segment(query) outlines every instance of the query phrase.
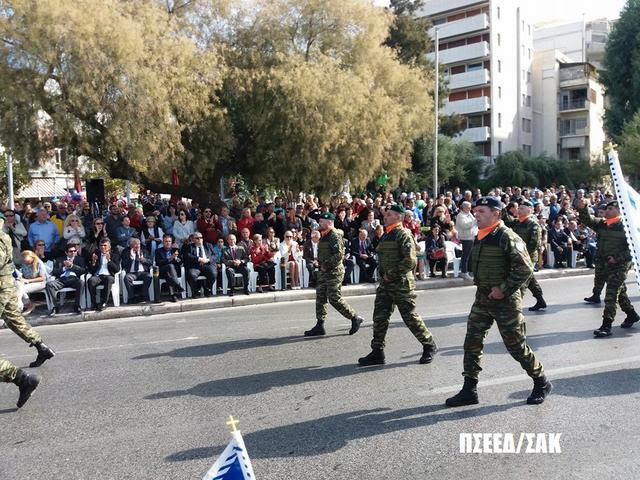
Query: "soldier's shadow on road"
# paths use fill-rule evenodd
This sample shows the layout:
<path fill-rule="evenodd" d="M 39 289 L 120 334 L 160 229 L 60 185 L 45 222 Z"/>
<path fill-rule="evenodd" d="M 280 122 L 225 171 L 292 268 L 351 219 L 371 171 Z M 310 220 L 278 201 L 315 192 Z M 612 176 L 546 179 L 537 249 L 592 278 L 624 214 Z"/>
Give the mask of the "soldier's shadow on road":
<path fill-rule="evenodd" d="M 370 367 L 361 367 L 356 364 L 350 364 L 327 367 L 316 366 L 285 369 L 230 378 L 223 378 L 198 384 L 186 390 L 178 390 L 154 393 L 143 398 L 149 400 L 163 399 L 191 395 L 202 397 L 232 397 L 252 395 L 267 391 L 273 388 L 304 384 L 312 382 L 317 382 L 366 373 L 367 372 L 400 368 L 416 364 L 415 360 L 408 362 Z"/>
<path fill-rule="evenodd" d="M 601 372 L 566 378 L 550 378 L 554 386 L 552 397 L 556 395 L 585 398 L 627 395 L 632 395 L 640 392 L 640 368 L 632 368 Z M 522 398 L 523 395 L 527 395 L 529 391 L 519 391 L 509 395 L 510 398 Z"/>
<path fill-rule="evenodd" d="M 523 405 L 521 401 L 500 405 L 493 405 L 467 409 L 449 409 L 441 405 L 432 405 L 396 410 L 385 408 L 370 409 L 329 416 L 244 434 L 244 442 L 250 446 L 251 458 L 270 458 L 300 456 L 315 456 L 337 451 L 348 445 L 349 441 L 411 429 L 428 427 L 444 422 L 453 422 L 493 414 L 498 414 Z M 214 457 L 226 447 L 222 446 L 196 448 L 177 452 L 165 458 L 169 461 L 175 462 Z"/>

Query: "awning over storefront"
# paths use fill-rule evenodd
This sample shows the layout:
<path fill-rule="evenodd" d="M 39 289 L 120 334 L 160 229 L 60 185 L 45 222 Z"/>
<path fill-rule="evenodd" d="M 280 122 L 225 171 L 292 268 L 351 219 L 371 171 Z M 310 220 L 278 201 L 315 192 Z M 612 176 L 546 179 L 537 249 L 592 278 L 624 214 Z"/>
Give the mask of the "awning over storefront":
<path fill-rule="evenodd" d="M 25 199 L 28 198 L 42 198 L 61 197 L 67 194 L 67 190 L 66 189 L 67 183 L 66 179 L 42 178 L 33 178 L 31 183 L 22 189 L 17 193 L 16 197 Z"/>

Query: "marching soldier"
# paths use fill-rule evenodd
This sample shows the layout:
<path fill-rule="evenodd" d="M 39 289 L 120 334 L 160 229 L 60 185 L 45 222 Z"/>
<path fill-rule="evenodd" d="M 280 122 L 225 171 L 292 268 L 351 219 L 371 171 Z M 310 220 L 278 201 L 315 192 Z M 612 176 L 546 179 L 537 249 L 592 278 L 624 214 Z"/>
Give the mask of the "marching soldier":
<path fill-rule="evenodd" d="M 601 293 L 605 286 L 606 280 L 606 267 L 607 261 L 599 256 L 597 249 L 594 261 L 594 285 L 592 291 L 592 296 L 584 298 L 584 301 L 591 304 L 601 304 Z M 606 204 L 600 204 L 598 207 L 598 217 L 603 217 L 606 209 Z"/>
<path fill-rule="evenodd" d="M 525 245 L 521 238 L 500 220 L 502 205 L 500 201 L 491 197 L 482 197 L 476 201 L 474 212 L 479 230 L 471 253 L 474 283 L 477 287 L 476 296 L 468 318 L 464 350 L 463 370 L 464 382 L 462 390 L 454 396 L 446 400 L 446 406 L 453 407 L 478 404 L 477 385 L 484 338 L 495 320 L 508 351 L 534 381 L 534 388 L 527 400 L 527 404 L 541 404 L 552 389 L 552 384 L 546 378 L 542 365 L 526 342 L 524 317 L 522 313 L 521 292 L 533 273 L 533 267 Z"/>
<path fill-rule="evenodd" d="M 8 383 L 11 382 L 17 385 L 19 389 L 19 398 L 17 403 L 17 407 L 20 408 L 24 405 L 38 385 L 41 379 L 35 374 L 27 374 L 24 370 L 20 369 L 10 362 L 4 359 L 0 358 L 0 381 Z"/>
<path fill-rule="evenodd" d="M 518 207 L 518 218 L 514 218 L 508 214 L 506 208 L 503 212 L 503 219 L 506 226 L 512 229 L 515 233 L 521 237 L 525 244 L 529 255 L 534 266 L 538 263 L 539 254 L 542 244 L 542 235 L 540 225 L 532 216 L 533 210 L 533 206 L 529 200 L 522 199 Z M 524 298 L 524 291 L 527 286 L 536 300 L 536 304 L 528 309 L 531 311 L 538 311 L 547 307 L 541 287 L 534 274 L 532 274 L 527 284 L 523 288 L 522 295 Z"/>
<path fill-rule="evenodd" d="M 605 301 L 602 325 L 592 333 L 597 338 L 612 336 L 611 327 L 616 315 L 617 303 L 627 316 L 621 325 L 621 328 L 631 328 L 640 318 L 633 307 L 628 297 L 625 283 L 628 272 L 632 265 L 632 259 L 620 213 L 619 204 L 616 200 L 607 203 L 603 218 L 596 218 L 588 212 L 588 200 L 582 199 L 578 205 L 580 222 L 590 227 L 598 234 L 597 259 L 596 265 L 600 262 L 601 278 L 606 284 Z"/>
<path fill-rule="evenodd" d="M 431 363 L 437 348 L 431 333 L 416 311 L 415 277 L 414 272 L 417 262 L 415 241 L 411 232 L 402 226 L 405 210 L 401 205 L 391 205 L 384 213 L 385 232 L 378 245 L 380 283 L 377 289 L 373 317 L 373 338 L 371 344 L 372 351 L 366 356 L 359 359 L 359 364 L 365 366 L 385 363 L 384 349 L 385 345 L 385 338 L 389 324 L 390 317 L 396 304 L 406 325 L 423 346 L 423 353 L 418 363 L 425 364 Z"/>
<path fill-rule="evenodd" d="M 7 327 L 15 333 L 32 347 L 36 347 L 38 352 L 36 360 L 30 363 L 29 367 L 39 367 L 47 360 L 53 358 L 55 352 L 42 342 L 42 338 L 26 321 L 18 309 L 18 302 L 17 293 L 13 276 L 14 267 L 12 246 L 10 237 L 2 231 L 4 220 L 4 215 L 0 212 L 0 301 L 1 317 Z"/>
<path fill-rule="evenodd" d="M 351 327 L 348 335 L 353 335 L 358 331 L 363 320 L 341 296 L 341 288 L 345 272 L 343 264 L 345 249 L 342 232 L 334 228 L 335 215 L 327 212 L 320 215 L 319 220 L 321 238 L 318 244 L 317 258 L 319 265 L 316 287 L 316 315 L 317 323 L 313 328 L 304 332 L 304 336 L 318 336 L 325 335 L 324 323 L 327 316 L 327 302 L 331 303 L 334 308 L 346 318 L 351 319 Z"/>

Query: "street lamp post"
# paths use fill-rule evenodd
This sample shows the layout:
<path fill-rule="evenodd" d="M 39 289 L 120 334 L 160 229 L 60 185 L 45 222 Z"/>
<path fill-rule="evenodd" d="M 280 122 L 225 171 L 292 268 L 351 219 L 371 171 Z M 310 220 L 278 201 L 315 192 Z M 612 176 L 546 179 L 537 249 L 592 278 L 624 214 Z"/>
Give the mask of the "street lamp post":
<path fill-rule="evenodd" d="M 10 210 L 14 210 L 14 196 L 13 173 L 13 157 L 11 153 L 8 153 L 7 158 L 7 171 L 8 193 L 8 206 Z"/>
<path fill-rule="evenodd" d="M 437 198 L 438 190 L 438 141 L 439 119 L 439 32 L 437 26 L 435 29 L 435 80 L 434 103 L 434 140 L 433 163 L 433 193 L 434 199 Z"/>

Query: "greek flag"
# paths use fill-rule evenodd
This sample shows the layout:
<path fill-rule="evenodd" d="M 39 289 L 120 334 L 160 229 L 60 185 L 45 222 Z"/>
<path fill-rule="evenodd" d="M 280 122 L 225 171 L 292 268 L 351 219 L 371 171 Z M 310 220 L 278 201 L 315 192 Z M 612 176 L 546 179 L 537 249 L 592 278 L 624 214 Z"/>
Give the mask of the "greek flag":
<path fill-rule="evenodd" d="M 617 151 L 611 150 L 608 155 L 609 164 L 616 192 L 617 199 L 619 203 L 627 239 L 635 267 L 636 280 L 640 286 L 640 194 L 637 192 L 625 181 L 619 161 Z"/>
<path fill-rule="evenodd" d="M 203 478 L 203 480 L 255 480 L 254 472 L 241 435 L 240 430 L 231 432 L 232 439 L 223 452 Z"/>

